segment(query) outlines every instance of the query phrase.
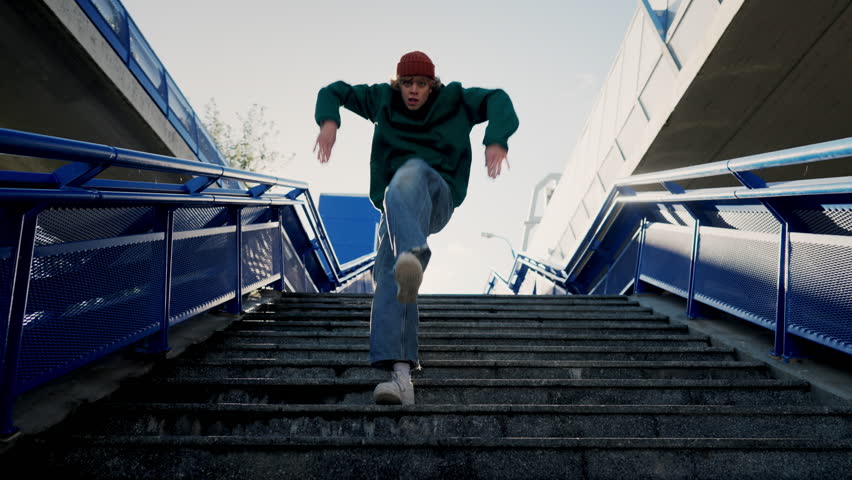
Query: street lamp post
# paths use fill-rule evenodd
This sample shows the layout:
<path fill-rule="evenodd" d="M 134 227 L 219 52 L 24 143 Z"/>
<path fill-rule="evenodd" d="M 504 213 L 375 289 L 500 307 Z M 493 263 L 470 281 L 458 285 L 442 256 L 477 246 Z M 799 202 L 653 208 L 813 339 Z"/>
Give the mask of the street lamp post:
<path fill-rule="evenodd" d="M 513 259 L 517 257 L 517 256 L 513 247 L 512 246 L 510 241 L 504 237 L 493 233 L 487 232 L 482 232 L 481 235 L 484 238 L 499 238 L 506 242 L 509 247 L 510 248 Z"/>

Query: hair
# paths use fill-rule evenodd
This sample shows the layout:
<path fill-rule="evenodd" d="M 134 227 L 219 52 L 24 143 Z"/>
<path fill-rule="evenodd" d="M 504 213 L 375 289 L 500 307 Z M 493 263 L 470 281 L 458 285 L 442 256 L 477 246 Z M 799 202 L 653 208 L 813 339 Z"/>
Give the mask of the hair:
<path fill-rule="evenodd" d="M 401 77 L 395 76 L 389 80 L 390 85 L 393 90 L 400 90 L 399 82 L 403 78 L 407 78 L 407 77 Z M 435 76 L 431 81 L 431 87 L 433 91 L 439 90 L 443 85 L 439 77 Z M 407 76 L 412 79 L 415 76 Z"/>

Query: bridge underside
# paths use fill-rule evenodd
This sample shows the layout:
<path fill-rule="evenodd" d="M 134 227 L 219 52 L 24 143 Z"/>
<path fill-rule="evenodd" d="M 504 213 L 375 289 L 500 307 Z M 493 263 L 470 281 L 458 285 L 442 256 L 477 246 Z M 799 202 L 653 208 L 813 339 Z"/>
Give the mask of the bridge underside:
<path fill-rule="evenodd" d="M 852 136 L 852 123 L 848 120 L 852 105 L 849 87 L 852 83 L 852 64 L 847 60 L 852 42 L 852 1 L 803 2 L 796 0 L 778 1 L 745 1 L 650 146 L 634 173 L 643 173 L 706 163 L 848 137 Z M 817 165 L 803 165 L 765 174 L 767 180 L 778 178 L 815 178 L 852 174 L 852 168 L 846 159 Z M 727 185 L 731 178 L 702 180 L 701 186 Z"/>
<path fill-rule="evenodd" d="M 151 104 L 143 108 L 148 115 L 156 106 L 139 86 L 115 81 L 109 75 L 129 75 L 117 56 L 107 47 L 94 54 L 86 50 L 46 4 L 38 1 L 0 1 L 0 46 L 0 63 L 3 69 L 0 84 L 0 127 L 80 140 L 195 160 L 195 156 L 170 139 L 165 142 L 155 129 L 163 130 L 168 121 L 161 115 L 161 122 L 146 120 L 137 105 Z M 0 169 L 29 171 L 52 171 L 58 164 L 47 160 L 26 159 L 0 156 Z M 91 30 L 93 41 L 102 39 L 93 26 L 78 21 L 79 31 Z M 72 13 L 83 15 L 72 1 L 64 6 Z M 108 75 L 97 62 L 116 65 Z M 138 178 L 138 172 L 126 172 L 129 178 Z M 70 14 L 64 21 L 75 21 Z"/>

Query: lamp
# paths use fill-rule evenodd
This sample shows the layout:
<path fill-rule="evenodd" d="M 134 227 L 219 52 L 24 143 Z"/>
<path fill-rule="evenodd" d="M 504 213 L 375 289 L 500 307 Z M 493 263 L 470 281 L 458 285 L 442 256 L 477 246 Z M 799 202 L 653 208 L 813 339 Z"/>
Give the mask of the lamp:
<path fill-rule="evenodd" d="M 510 241 L 504 237 L 493 233 L 487 232 L 482 232 L 481 235 L 484 238 L 499 238 L 506 242 L 510 249 L 513 258 L 517 257 L 517 256 L 513 247 L 512 246 Z"/>

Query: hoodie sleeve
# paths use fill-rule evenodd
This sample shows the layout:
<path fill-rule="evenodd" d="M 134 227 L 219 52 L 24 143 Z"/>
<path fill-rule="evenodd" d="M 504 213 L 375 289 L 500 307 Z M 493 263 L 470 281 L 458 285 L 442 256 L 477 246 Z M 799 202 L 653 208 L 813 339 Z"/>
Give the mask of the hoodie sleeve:
<path fill-rule="evenodd" d="M 518 128 L 519 122 L 510 98 L 502 89 L 465 88 L 463 92 L 463 100 L 471 116 L 473 123 L 477 124 L 487 121 L 488 125 L 485 131 L 483 145 L 499 144 L 508 150 L 508 139 Z"/>
<path fill-rule="evenodd" d="M 319 90 L 317 97 L 315 112 L 315 120 L 319 126 L 326 120 L 334 120 L 340 127 L 341 121 L 339 110 L 341 106 L 366 119 L 373 121 L 376 115 L 379 101 L 380 85 L 350 85 L 342 81 L 338 81 Z"/>

